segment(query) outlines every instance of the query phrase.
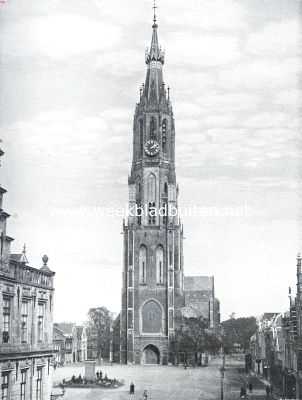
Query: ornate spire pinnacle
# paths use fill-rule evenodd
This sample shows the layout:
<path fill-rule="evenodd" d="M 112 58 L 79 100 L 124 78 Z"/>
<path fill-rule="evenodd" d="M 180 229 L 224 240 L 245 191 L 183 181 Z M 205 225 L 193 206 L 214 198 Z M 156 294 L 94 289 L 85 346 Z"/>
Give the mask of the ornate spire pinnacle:
<path fill-rule="evenodd" d="M 157 30 L 158 26 L 157 22 L 156 9 L 158 8 L 156 5 L 156 0 L 154 0 L 154 4 L 153 9 L 154 9 L 153 24 L 152 26 L 153 30 L 151 44 L 150 50 L 147 50 L 146 55 L 146 64 L 150 64 L 151 61 L 158 61 L 164 64 L 164 53 L 161 49 L 159 45 L 158 38 Z"/>
<path fill-rule="evenodd" d="M 156 15 L 156 11 L 157 7 L 156 4 L 156 0 L 154 0 L 153 5 L 154 15 L 153 22 L 154 22 L 153 26 L 154 28 L 154 24 L 155 26 L 157 21 Z"/>
<path fill-rule="evenodd" d="M 21 262 L 25 264 L 29 263 L 28 262 L 27 256 L 26 253 L 26 244 L 24 244 L 23 247 L 22 254 L 20 259 L 20 263 Z"/>

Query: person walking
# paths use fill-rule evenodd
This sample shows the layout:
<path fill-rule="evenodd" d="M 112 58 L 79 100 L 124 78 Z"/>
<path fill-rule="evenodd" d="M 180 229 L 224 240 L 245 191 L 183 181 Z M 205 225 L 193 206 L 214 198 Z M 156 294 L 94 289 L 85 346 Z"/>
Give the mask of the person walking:
<path fill-rule="evenodd" d="M 265 389 L 266 391 L 266 397 L 268 398 L 270 394 L 271 391 L 269 385 L 266 385 Z"/>
<path fill-rule="evenodd" d="M 129 393 L 130 395 L 134 395 L 135 391 L 135 386 L 133 382 L 130 383 Z"/>
<path fill-rule="evenodd" d="M 244 399 L 246 395 L 246 391 L 245 387 L 242 386 L 240 390 L 240 398 L 243 399 Z"/>
<path fill-rule="evenodd" d="M 249 392 L 252 393 L 253 391 L 253 386 L 251 382 L 249 384 Z"/>

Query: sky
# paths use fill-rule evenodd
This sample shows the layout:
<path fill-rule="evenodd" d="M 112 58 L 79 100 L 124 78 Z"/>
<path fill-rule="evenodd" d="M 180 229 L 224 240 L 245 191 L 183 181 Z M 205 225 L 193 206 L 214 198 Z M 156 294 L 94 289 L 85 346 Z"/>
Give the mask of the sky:
<path fill-rule="evenodd" d="M 134 109 L 145 74 L 144 53 L 151 40 L 152 0 L 72 0 L 7 0 L 0 8 L 0 135 L 5 152 L 0 173 L 1 184 L 8 190 L 3 207 L 11 214 L 7 232 L 14 237 L 13 252 L 20 252 L 25 242 L 30 265 L 40 268 L 45 252 L 49 257 L 49 267 L 55 271 L 55 320 L 80 322 L 86 319 L 89 308 L 103 305 L 116 312 L 120 310 L 122 267 L 122 215 L 105 215 L 104 207 L 126 207 L 128 196 L 127 180 L 131 159 L 132 128 Z M 201 209 L 200 216 L 183 216 L 185 234 L 184 253 L 186 275 L 214 275 L 216 295 L 221 301 L 222 318 L 226 319 L 233 311 L 238 316 L 258 315 L 264 312 L 285 312 L 288 306 L 288 286 L 295 286 L 296 254 L 302 250 L 301 219 L 301 50 L 301 0 L 158 0 L 159 40 L 166 53 L 164 77 L 170 88 L 176 123 L 176 163 L 181 207 L 191 205 Z"/>

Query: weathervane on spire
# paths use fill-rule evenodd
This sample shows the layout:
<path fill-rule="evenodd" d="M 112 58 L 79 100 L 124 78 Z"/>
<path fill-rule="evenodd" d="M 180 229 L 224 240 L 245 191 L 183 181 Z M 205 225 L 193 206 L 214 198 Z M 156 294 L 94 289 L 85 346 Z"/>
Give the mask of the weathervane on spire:
<path fill-rule="evenodd" d="M 154 14 L 154 18 L 153 19 L 155 25 L 157 20 L 156 15 L 156 9 L 158 8 L 156 4 L 156 0 L 153 0 L 153 6 Z"/>

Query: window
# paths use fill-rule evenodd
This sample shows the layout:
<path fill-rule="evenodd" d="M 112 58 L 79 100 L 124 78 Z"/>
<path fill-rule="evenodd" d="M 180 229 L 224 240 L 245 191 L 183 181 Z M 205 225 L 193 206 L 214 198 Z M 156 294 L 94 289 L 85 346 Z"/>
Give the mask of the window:
<path fill-rule="evenodd" d="M 129 329 L 133 329 L 133 314 L 132 310 L 128 310 L 128 327 Z"/>
<path fill-rule="evenodd" d="M 149 202 L 148 211 L 148 221 L 149 225 L 155 225 L 156 223 L 156 213 L 155 202 Z"/>
<path fill-rule="evenodd" d="M 137 224 L 140 225 L 142 224 L 142 217 L 143 211 L 142 206 L 140 202 L 138 202 L 137 205 Z"/>
<path fill-rule="evenodd" d="M 154 117 L 152 117 L 150 123 L 150 139 L 156 139 L 156 121 Z"/>
<path fill-rule="evenodd" d="M 169 287 L 173 287 L 173 271 L 171 267 L 169 270 Z"/>
<path fill-rule="evenodd" d="M 131 270 L 133 269 L 129 270 L 128 275 L 129 279 L 128 284 L 129 287 L 133 287 L 133 270 Z"/>
<path fill-rule="evenodd" d="M 163 210 L 162 214 L 163 222 L 164 225 L 167 225 L 168 221 L 168 209 L 167 204 L 165 201 L 162 205 L 162 210 Z"/>
<path fill-rule="evenodd" d="M 25 400 L 26 398 L 26 384 L 27 376 L 27 372 L 28 371 L 24 370 L 22 371 L 21 372 L 21 379 L 20 396 L 20 400 Z"/>
<path fill-rule="evenodd" d="M 2 373 L 1 393 L 1 400 L 8 400 L 9 381 L 9 373 Z"/>
<path fill-rule="evenodd" d="M 144 136 L 143 123 L 143 119 L 140 119 L 139 122 L 139 130 L 140 146 L 140 153 L 141 157 L 143 155 L 144 141 Z"/>
<path fill-rule="evenodd" d="M 164 187 L 164 193 L 166 197 L 168 194 L 168 186 L 167 182 L 165 182 Z"/>
<path fill-rule="evenodd" d="M 169 310 L 169 327 L 170 329 L 174 329 L 174 315 L 173 310 Z"/>
<path fill-rule="evenodd" d="M 43 341 L 44 333 L 44 318 L 45 304 L 40 303 L 39 305 L 38 303 L 38 341 L 41 342 Z"/>
<path fill-rule="evenodd" d="M 147 197 L 149 202 L 155 202 L 156 200 L 156 178 L 154 174 L 150 174 L 148 177 L 147 184 Z"/>
<path fill-rule="evenodd" d="M 156 272 L 157 282 L 158 284 L 162 284 L 164 281 L 163 261 L 164 257 L 163 256 L 163 249 L 161 246 L 156 249 Z"/>
<path fill-rule="evenodd" d="M 160 306 L 157 302 L 156 302 L 152 300 L 149 301 L 143 305 L 142 310 L 141 320 L 142 324 L 142 332 L 145 333 L 161 333 L 162 329 L 162 310 Z"/>
<path fill-rule="evenodd" d="M 146 267 L 147 255 L 147 251 L 145 246 L 141 246 L 140 250 L 139 251 L 139 264 L 140 282 L 141 284 L 145 284 L 146 282 Z"/>
<path fill-rule="evenodd" d="M 8 343 L 10 338 L 10 322 L 11 306 L 11 302 L 10 298 L 5 298 L 4 296 L 3 301 L 3 328 L 2 339 L 3 343 Z"/>
<path fill-rule="evenodd" d="M 36 400 L 42 400 L 42 372 L 43 372 L 42 368 L 38 368 L 37 371 L 36 388 Z"/>
<path fill-rule="evenodd" d="M 166 153 L 167 151 L 167 145 L 166 147 L 167 141 L 166 133 L 167 131 L 167 121 L 165 118 L 162 123 L 162 144 L 163 152 Z"/>
<path fill-rule="evenodd" d="M 133 233 L 131 230 L 129 233 L 129 265 L 132 266 L 133 264 Z"/>
<path fill-rule="evenodd" d="M 24 302 L 23 300 L 21 308 L 21 343 L 27 343 L 28 339 L 28 302 Z"/>

